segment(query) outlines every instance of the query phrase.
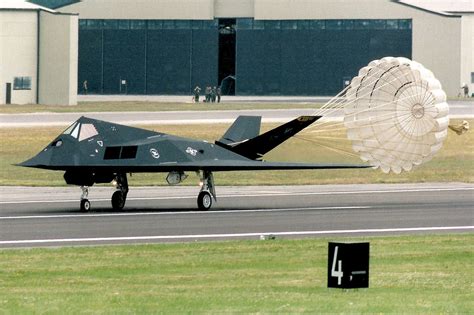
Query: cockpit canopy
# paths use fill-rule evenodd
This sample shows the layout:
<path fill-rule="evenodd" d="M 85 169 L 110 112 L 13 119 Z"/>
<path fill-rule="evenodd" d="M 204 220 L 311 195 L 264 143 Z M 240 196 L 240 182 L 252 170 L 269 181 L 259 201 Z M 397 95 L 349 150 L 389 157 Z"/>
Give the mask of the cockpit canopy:
<path fill-rule="evenodd" d="M 69 135 L 76 139 L 78 139 L 78 141 L 82 141 L 90 138 L 99 134 L 97 130 L 94 125 L 94 124 L 89 123 L 85 123 L 75 122 L 64 131 L 63 134 Z"/>

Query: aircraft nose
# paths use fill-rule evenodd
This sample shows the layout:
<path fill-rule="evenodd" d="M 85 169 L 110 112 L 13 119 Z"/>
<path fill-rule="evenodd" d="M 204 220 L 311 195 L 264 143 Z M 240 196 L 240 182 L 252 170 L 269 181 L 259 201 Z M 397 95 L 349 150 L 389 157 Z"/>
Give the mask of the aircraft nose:
<path fill-rule="evenodd" d="M 18 164 L 17 163 L 18 166 L 27 167 L 42 167 L 47 166 L 51 164 L 52 150 L 48 148 L 46 148 L 35 156 L 25 161 Z"/>

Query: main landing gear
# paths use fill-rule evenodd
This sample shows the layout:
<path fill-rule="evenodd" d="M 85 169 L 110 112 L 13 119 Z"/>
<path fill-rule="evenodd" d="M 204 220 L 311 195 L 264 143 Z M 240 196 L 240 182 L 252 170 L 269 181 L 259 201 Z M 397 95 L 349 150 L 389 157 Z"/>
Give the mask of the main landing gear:
<path fill-rule="evenodd" d="M 204 211 L 208 210 L 212 207 L 213 201 L 217 201 L 216 195 L 213 176 L 212 172 L 208 171 L 199 172 L 201 188 L 197 198 L 197 203 L 198 209 Z M 127 177 L 124 173 L 116 174 L 114 181 L 116 186 L 116 191 L 112 194 L 111 203 L 113 210 L 118 211 L 122 210 L 125 206 L 127 195 L 129 191 Z M 82 193 L 81 197 L 80 206 L 81 211 L 86 212 L 90 211 L 91 207 L 90 201 L 88 200 L 89 186 L 81 186 Z"/>
<path fill-rule="evenodd" d="M 128 187 L 128 183 L 127 179 L 126 174 L 117 174 L 114 180 L 116 184 L 116 190 L 113 194 L 111 200 L 112 208 L 117 211 L 122 210 L 125 206 L 127 195 L 129 190 Z M 88 212 L 91 208 L 91 204 L 89 200 L 88 201 L 89 186 L 81 186 L 82 193 L 81 197 L 80 206 L 80 210 L 84 212 Z"/>
<path fill-rule="evenodd" d="M 212 207 L 213 199 L 217 201 L 215 190 L 213 177 L 212 172 L 208 171 L 204 171 L 200 174 L 201 182 L 201 189 L 197 199 L 198 210 L 208 210 Z"/>
<path fill-rule="evenodd" d="M 128 187 L 128 183 L 127 179 L 126 174 L 117 174 L 116 179 L 115 177 L 116 187 L 117 190 L 113 193 L 111 201 L 112 207 L 115 210 L 121 210 L 124 208 L 126 201 L 127 195 L 129 190 Z"/>

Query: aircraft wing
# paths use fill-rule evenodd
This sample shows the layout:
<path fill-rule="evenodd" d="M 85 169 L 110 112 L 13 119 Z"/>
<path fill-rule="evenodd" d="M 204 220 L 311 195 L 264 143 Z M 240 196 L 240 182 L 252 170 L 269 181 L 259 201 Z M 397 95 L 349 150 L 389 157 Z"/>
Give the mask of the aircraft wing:
<path fill-rule="evenodd" d="M 354 169 L 371 168 L 372 166 L 368 165 L 346 164 L 330 164 L 308 163 L 275 162 L 259 161 L 224 160 L 210 160 L 205 161 L 196 161 L 169 163 L 154 164 L 126 165 L 97 165 L 57 166 L 55 167 L 43 165 L 29 165 L 28 161 L 18 165 L 23 166 L 41 168 L 56 170 L 63 170 L 74 169 L 78 171 L 82 169 L 84 170 L 118 172 L 130 173 L 151 172 L 186 171 L 240 171 L 263 170 L 299 170 L 322 169 Z"/>
<path fill-rule="evenodd" d="M 199 170 L 214 171 L 238 171 L 261 170 L 297 170 L 299 169 L 303 170 L 316 169 L 348 169 L 369 168 L 373 166 L 368 165 L 334 164 L 304 163 L 278 162 L 256 161 L 226 160 L 218 161 L 214 161 L 186 162 L 167 165 L 158 165 L 148 166 L 154 171 L 166 171 L 170 170 L 195 171 Z"/>

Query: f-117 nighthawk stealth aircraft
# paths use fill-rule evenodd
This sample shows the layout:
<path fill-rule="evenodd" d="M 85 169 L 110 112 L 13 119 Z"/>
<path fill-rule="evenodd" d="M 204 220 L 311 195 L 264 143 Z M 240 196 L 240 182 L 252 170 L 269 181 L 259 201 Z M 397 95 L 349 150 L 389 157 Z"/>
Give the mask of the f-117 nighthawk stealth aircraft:
<path fill-rule="evenodd" d="M 208 210 L 216 199 L 213 172 L 223 171 L 322 169 L 361 168 L 371 167 L 366 165 L 344 165 L 268 162 L 262 160 L 263 155 L 322 117 L 320 116 L 302 116 L 260 135 L 261 116 L 239 116 L 221 139 L 212 143 L 184 138 L 148 130 L 126 126 L 84 117 L 78 119 L 36 156 L 20 164 L 20 166 L 65 171 L 64 178 L 67 184 L 82 186 L 82 193 L 80 207 L 84 212 L 90 210 L 91 205 L 88 199 L 88 189 L 96 183 L 115 183 L 117 189 L 113 194 L 111 199 L 113 210 L 120 210 L 124 207 L 129 189 L 126 173 L 153 172 L 168 172 L 167 181 L 170 185 L 180 184 L 187 176 L 185 172 L 197 172 L 201 179 L 201 188 L 197 199 L 198 209 Z"/>

